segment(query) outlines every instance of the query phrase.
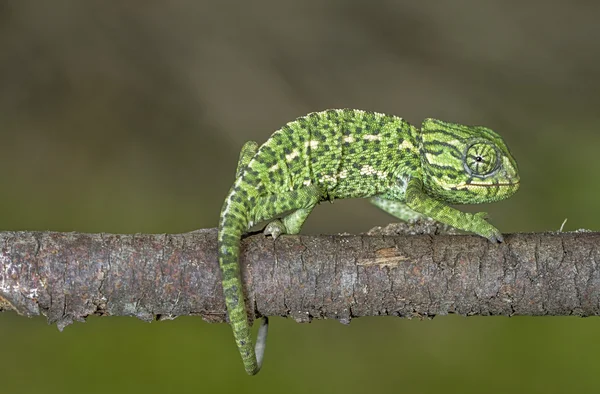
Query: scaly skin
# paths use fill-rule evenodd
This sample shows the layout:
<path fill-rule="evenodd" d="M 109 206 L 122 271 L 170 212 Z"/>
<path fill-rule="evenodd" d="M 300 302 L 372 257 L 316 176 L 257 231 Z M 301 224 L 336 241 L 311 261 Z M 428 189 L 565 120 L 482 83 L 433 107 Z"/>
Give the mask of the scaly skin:
<path fill-rule="evenodd" d="M 447 204 L 484 203 L 504 199 L 515 193 L 519 186 L 518 166 L 501 137 L 491 130 L 480 126 L 467 126 L 430 119 L 424 121 L 420 130 L 398 117 L 359 110 L 343 109 L 311 113 L 287 124 L 277 131 L 260 147 L 254 142 L 247 142 L 241 152 L 235 181 L 223 205 L 219 226 L 219 263 L 222 271 L 224 292 L 229 319 L 247 374 L 256 374 L 261 368 L 268 323 L 265 318 L 258 335 L 256 353 L 253 349 L 239 266 L 240 238 L 254 223 L 272 220 L 265 228 L 265 233 L 276 237 L 282 234 L 297 234 L 314 206 L 322 201 L 344 198 L 370 198 L 374 204 L 400 219 L 410 221 L 425 216 L 459 229 L 475 233 L 495 242 L 502 242 L 501 233 L 485 220 L 485 213 L 471 214 L 452 208 Z"/>

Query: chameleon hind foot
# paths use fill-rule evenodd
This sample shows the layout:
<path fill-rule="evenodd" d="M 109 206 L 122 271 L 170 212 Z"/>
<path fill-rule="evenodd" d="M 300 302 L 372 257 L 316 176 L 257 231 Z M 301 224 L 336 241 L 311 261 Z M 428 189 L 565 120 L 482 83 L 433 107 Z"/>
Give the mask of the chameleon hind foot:
<path fill-rule="evenodd" d="M 293 235 L 299 233 L 303 224 L 318 200 L 317 195 L 309 194 L 305 196 L 306 203 L 305 207 L 297 209 L 288 214 L 281 219 L 276 219 L 272 221 L 265 227 L 264 234 L 273 236 L 274 240 L 282 234 L 288 234 Z"/>
<path fill-rule="evenodd" d="M 272 221 L 265 227 L 265 228 L 263 232 L 265 235 L 270 235 L 274 238 L 272 239 L 277 239 L 281 234 L 285 234 L 287 233 L 286 228 L 284 224 L 281 220 L 277 219 Z"/>

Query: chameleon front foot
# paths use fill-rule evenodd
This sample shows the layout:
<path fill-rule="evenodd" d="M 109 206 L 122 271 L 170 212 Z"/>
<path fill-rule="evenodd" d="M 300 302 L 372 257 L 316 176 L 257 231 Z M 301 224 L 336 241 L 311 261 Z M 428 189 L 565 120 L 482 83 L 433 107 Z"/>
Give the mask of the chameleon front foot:
<path fill-rule="evenodd" d="M 480 212 L 473 215 L 472 220 L 472 227 L 471 231 L 481 236 L 486 238 L 490 241 L 494 243 L 503 243 L 503 237 L 499 230 L 488 222 L 487 222 L 486 218 L 488 216 L 486 212 Z"/>
<path fill-rule="evenodd" d="M 271 221 L 265 228 L 263 232 L 266 235 L 270 235 L 274 238 L 272 239 L 277 239 L 281 234 L 285 234 L 287 233 L 286 228 L 282 221 L 278 219 Z"/>

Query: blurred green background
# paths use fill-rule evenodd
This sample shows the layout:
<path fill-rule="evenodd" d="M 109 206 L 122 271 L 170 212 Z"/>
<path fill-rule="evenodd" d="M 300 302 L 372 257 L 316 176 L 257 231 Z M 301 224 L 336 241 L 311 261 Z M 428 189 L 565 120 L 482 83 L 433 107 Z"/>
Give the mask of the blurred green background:
<path fill-rule="evenodd" d="M 272 131 L 301 114 L 326 108 L 353 107 L 397 114 L 416 124 L 426 117 L 490 126 L 504 136 L 521 166 L 522 189 L 508 201 L 477 208 L 489 211 L 492 222 L 505 232 L 557 230 L 567 217 L 566 230 L 598 228 L 600 93 L 600 2 L 465 1 L 441 2 L 336 0 L 332 1 L 153 1 L 137 2 L 57 0 L 50 1 L 0 1 L 0 230 L 44 230 L 125 233 L 174 233 L 215 226 L 223 199 L 232 181 L 239 149 L 246 140 L 264 141 Z M 148 324 L 129 317 L 91 318 L 59 332 L 42 318 L 28 319 L 6 312 L 0 315 L 2 393 L 260 392 L 265 393 L 343 392 L 414 393 L 599 392 L 600 319 L 567 317 L 518 318 L 446 316 L 424 321 L 389 318 L 360 318 L 345 326 L 332 320 L 301 324 L 282 318 L 273 318 L 264 369 L 256 378 L 245 376 L 228 325 L 204 323 L 200 318 L 182 317 L 173 321 Z M 305 233 L 361 232 L 393 220 L 364 201 L 343 201 L 319 206 L 303 228 Z"/>

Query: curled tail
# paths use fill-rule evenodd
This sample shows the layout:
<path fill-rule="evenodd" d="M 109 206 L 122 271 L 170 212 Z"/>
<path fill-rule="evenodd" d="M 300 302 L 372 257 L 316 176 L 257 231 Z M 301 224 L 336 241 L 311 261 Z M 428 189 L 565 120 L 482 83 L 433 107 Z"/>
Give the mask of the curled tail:
<path fill-rule="evenodd" d="M 230 324 L 233 330 L 235 340 L 242 358 L 246 372 L 250 375 L 258 373 L 262 364 L 268 329 L 268 318 L 263 316 L 257 339 L 256 348 L 254 349 L 251 337 L 250 326 L 246 310 L 242 286 L 241 273 L 239 262 L 240 248 L 240 238 L 247 228 L 248 223 L 243 206 L 233 198 L 228 198 L 225 202 L 221 215 L 218 236 L 218 259 L 222 274 L 222 283 Z"/>

